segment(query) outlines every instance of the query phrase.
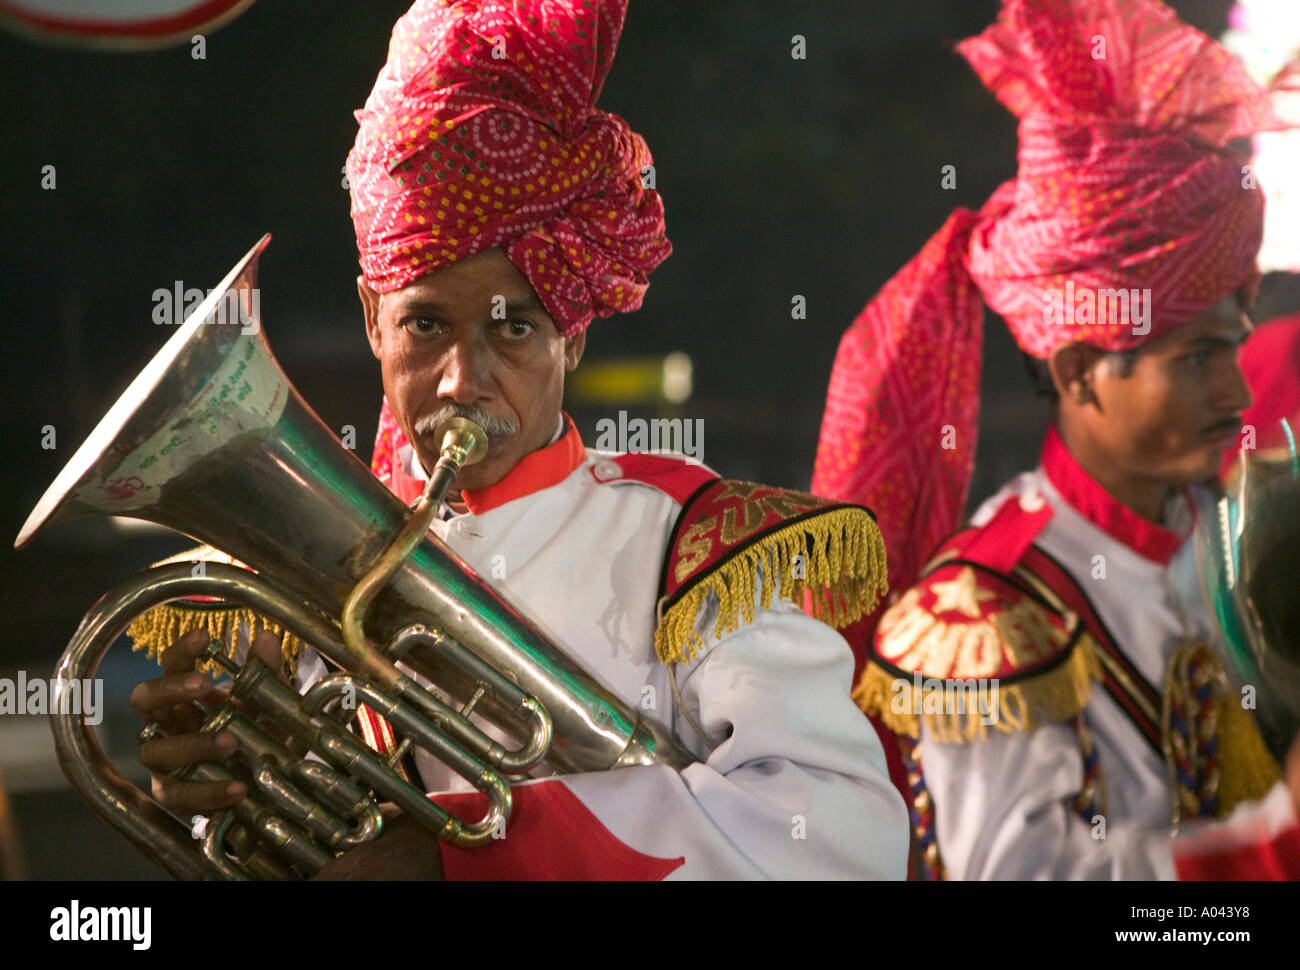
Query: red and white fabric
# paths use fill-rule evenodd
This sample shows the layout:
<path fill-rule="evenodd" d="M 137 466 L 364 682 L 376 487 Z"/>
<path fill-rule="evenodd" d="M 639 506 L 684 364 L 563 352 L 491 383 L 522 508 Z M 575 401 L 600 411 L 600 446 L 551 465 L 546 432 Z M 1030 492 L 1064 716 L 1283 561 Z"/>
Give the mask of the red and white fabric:
<path fill-rule="evenodd" d="M 937 742 L 922 728 L 922 766 L 935 807 L 938 842 L 948 876 L 957 879 L 1075 879 L 1300 878 L 1300 826 L 1292 798 L 1280 781 L 1262 801 L 1244 802 L 1225 820 L 1185 822 L 1177 838 L 1170 839 L 1171 801 L 1167 767 L 1109 693 L 1095 686 L 1084 713 L 1099 755 L 1106 796 L 1105 833 L 1076 814 L 1074 803 L 1085 771 L 1078 740 L 1069 724 L 1047 725 L 1022 733 L 991 732 L 984 741 L 960 744 Z M 971 523 L 984 526 L 1012 495 L 1033 507 L 1041 496 L 1053 516 L 1034 541 L 1074 577 L 1129 660 L 1149 683 L 1162 685 L 1169 656 L 1184 637 L 1205 641 L 1226 657 L 1218 627 L 1203 594 L 1190 533 L 1196 519 L 1194 492 L 1180 495 L 1165 509 L 1170 528 L 1145 521 L 1112 497 L 1082 469 L 1051 432 L 1039 467 L 1014 479 L 979 507 Z"/>

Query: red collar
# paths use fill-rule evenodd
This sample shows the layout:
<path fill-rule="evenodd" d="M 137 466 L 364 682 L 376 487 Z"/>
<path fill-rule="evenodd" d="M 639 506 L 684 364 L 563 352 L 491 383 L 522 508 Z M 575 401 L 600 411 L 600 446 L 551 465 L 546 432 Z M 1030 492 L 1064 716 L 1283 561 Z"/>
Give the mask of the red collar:
<path fill-rule="evenodd" d="M 479 490 L 463 490 L 461 495 L 470 512 L 478 515 L 514 500 L 560 483 L 585 460 L 585 449 L 579 433 L 570 416 L 563 414 L 567 430 L 559 440 L 548 446 L 525 456 L 497 483 Z"/>
<path fill-rule="evenodd" d="M 566 432 L 559 440 L 544 448 L 527 455 L 510 470 L 505 477 L 493 485 L 479 490 L 464 490 L 462 496 L 471 514 L 480 514 L 513 500 L 559 483 L 585 460 L 585 447 L 571 418 L 564 413 Z M 422 494 L 426 482 L 405 473 L 403 460 L 393 462 L 390 489 L 403 501 L 410 505 Z M 418 457 L 412 454 L 412 461 L 418 461 Z"/>
<path fill-rule="evenodd" d="M 1187 537 L 1143 518 L 1109 493 L 1087 473 L 1067 449 L 1054 425 L 1049 427 L 1042 451 L 1041 464 L 1044 473 L 1068 504 L 1091 522 L 1144 557 L 1166 566 Z"/>

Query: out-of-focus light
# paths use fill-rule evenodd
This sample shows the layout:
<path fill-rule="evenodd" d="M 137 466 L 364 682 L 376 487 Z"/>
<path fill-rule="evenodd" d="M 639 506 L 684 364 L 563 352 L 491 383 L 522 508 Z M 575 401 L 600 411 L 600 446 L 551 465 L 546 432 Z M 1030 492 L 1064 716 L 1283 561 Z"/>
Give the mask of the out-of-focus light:
<path fill-rule="evenodd" d="M 646 405 L 679 404 L 689 399 L 693 391 L 693 365 L 690 357 L 682 352 L 672 352 L 663 357 L 609 358 L 585 361 L 566 381 L 566 397 L 572 402 L 590 405 L 610 405 L 641 404 Z"/>
<path fill-rule="evenodd" d="M 1258 258 L 1261 271 L 1300 272 L 1300 187 L 1295 186 L 1295 173 L 1300 171 L 1300 131 L 1294 130 L 1260 133 L 1254 137 L 1252 166 L 1266 200 L 1264 236 Z M 1229 28 L 1221 37 L 1224 46 L 1239 59 L 1257 82 L 1268 85 L 1284 67 L 1300 55 L 1300 4 L 1295 0 L 1241 0 L 1232 9 L 1228 17 Z M 1300 93 L 1292 89 L 1275 92 L 1273 100 L 1274 108 L 1283 119 L 1292 123 L 1300 123 Z"/>
<path fill-rule="evenodd" d="M 663 394 L 668 403 L 679 404 L 689 400 L 693 391 L 693 362 L 688 354 L 679 351 L 668 354 L 663 361 L 663 377 L 662 384 Z"/>

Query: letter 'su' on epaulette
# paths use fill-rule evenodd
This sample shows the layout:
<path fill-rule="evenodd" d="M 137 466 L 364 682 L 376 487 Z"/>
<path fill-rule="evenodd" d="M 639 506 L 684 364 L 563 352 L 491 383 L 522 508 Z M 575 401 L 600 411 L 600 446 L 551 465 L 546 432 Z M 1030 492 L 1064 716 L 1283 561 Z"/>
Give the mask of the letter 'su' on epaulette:
<path fill-rule="evenodd" d="M 756 595 L 761 608 L 770 608 L 774 594 L 801 605 L 819 619 L 839 630 L 872 611 L 887 591 L 885 549 L 873 515 L 867 508 L 800 492 L 746 482 L 717 479 L 701 484 L 684 503 L 671 533 L 661 576 L 655 646 L 662 663 L 688 662 L 704 644 L 694 626 L 700 609 L 711 593 L 720 604 L 715 634 L 720 637 L 737 628 L 741 620 L 752 624 Z"/>

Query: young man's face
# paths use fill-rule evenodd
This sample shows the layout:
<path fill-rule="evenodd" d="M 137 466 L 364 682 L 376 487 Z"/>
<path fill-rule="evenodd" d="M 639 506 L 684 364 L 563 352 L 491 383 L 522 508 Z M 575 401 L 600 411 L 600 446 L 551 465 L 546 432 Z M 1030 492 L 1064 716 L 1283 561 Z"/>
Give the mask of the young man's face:
<path fill-rule="evenodd" d="M 1251 404 L 1250 394 L 1237 364 L 1237 350 L 1252 329 L 1236 295 L 1230 296 L 1177 329 L 1149 341 L 1137 351 L 1134 369 L 1124 377 L 1113 357 L 1098 357 L 1087 367 L 1093 399 L 1084 405 L 1070 404 L 1097 448 L 1118 471 L 1172 487 L 1181 487 L 1210 478 L 1218 472 L 1224 451 L 1240 444 L 1241 412 Z M 1061 403 L 1066 404 L 1071 396 L 1063 394 Z"/>
<path fill-rule="evenodd" d="M 428 274 L 398 291 L 380 295 L 358 280 L 370 344 L 381 365 L 384 389 L 398 424 L 428 470 L 437 462 L 439 443 L 432 430 L 444 418 L 459 414 L 483 424 L 490 437 L 489 453 L 482 461 L 461 471 L 455 489 L 480 489 L 496 483 L 524 456 L 546 445 L 557 430 L 566 372 L 576 368 L 585 344 L 585 332 L 564 339 L 528 281 L 499 248 L 492 248 Z"/>

